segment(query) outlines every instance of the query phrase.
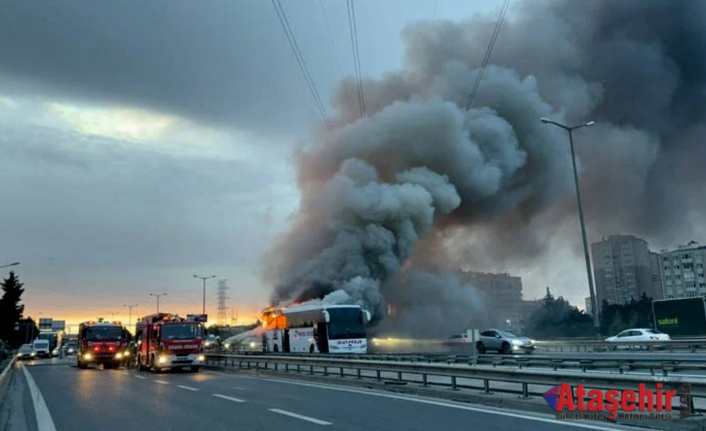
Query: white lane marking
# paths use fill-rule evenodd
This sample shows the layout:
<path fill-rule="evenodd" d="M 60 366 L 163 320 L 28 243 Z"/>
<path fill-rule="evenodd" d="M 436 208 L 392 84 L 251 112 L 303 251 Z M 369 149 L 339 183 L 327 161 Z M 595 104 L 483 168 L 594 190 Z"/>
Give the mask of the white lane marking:
<path fill-rule="evenodd" d="M 37 427 L 40 430 L 45 431 L 56 431 L 56 429 L 52 418 L 41 392 L 26 367 L 23 364 L 22 369 L 27 381 L 31 396 L 33 400 L 34 408 L 36 417 Z"/>
<path fill-rule="evenodd" d="M 403 400 L 438 406 L 458 409 L 482 413 L 492 414 L 526 420 L 548 423 L 570 427 L 579 428 L 597 431 L 604 431 L 608 429 L 619 430 L 638 430 L 638 428 L 624 426 L 611 428 L 582 423 L 578 423 L 560 420 L 539 416 L 537 414 L 523 413 L 515 413 L 497 410 L 487 407 L 481 408 L 441 401 L 382 393 L 332 386 L 275 379 L 248 377 L 247 378 L 259 379 L 267 381 L 333 390 L 394 399 Z"/>
<path fill-rule="evenodd" d="M 283 410 L 277 409 L 268 409 L 269 411 L 296 418 L 321 425 L 332 425 L 332 423 L 314 418 L 306 416 Z"/>
<path fill-rule="evenodd" d="M 170 384 L 170 382 L 161 380 L 155 380 L 156 383 L 165 384 Z"/>
<path fill-rule="evenodd" d="M 179 385 L 176 387 L 191 391 L 199 391 L 199 389 L 187 386 L 181 385 Z"/>
<path fill-rule="evenodd" d="M 212 396 L 228 400 L 235 402 L 239 402 L 241 403 L 246 401 L 241 399 L 219 394 L 212 394 Z"/>
<path fill-rule="evenodd" d="M 238 390 L 246 390 L 245 388 L 237 386 L 233 386 L 232 388 Z"/>
<path fill-rule="evenodd" d="M 146 377 L 138 375 L 135 375 L 136 378 L 141 379 L 146 379 Z"/>

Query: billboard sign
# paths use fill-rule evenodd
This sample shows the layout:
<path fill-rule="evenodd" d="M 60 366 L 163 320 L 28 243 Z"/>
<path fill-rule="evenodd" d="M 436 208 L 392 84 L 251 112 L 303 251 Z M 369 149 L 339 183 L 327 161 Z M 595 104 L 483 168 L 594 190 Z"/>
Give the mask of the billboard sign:
<path fill-rule="evenodd" d="M 51 326 L 51 330 L 57 332 L 66 330 L 65 329 L 65 321 L 63 320 L 53 320 Z"/>
<path fill-rule="evenodd" d="M 38 326 L 40 331 L 51 331 L 52 329 L 52 325 L 53 319 L 51 318 L 41 318 L 40 317 Z"/>
<path fill-rule="evenodd" d="M 685 337 L 706 336 L 706 303 L 703 297 L 700 296 L 695 298 L 690 298 L 663 300 L 657 300 L 653 301 L 653 313 L 655 324 L 655 329 L 661 332 L 668 334 L 672 337 Z"/>

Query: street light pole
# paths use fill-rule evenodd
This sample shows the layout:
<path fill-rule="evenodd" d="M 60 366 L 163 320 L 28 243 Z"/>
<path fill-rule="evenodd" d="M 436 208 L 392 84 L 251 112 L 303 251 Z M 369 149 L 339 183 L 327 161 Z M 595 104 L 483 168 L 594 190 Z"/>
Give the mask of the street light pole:
<path fill-rule="evenodd" d="M 20 262 L 15 262 L 13 263 L 8 264 L 1 266 L 0 267 L 0 268 L 4 268 L 14 266 L 20 265 Z"/>
<path fill-rule="evenodd" d="M 197 275 L 193 275 L 193 277 L 201 279 L 203 282 L 203 299 L 202 314 L 206 315 L 205 311 L 206 295 L 206 280 L 211 278 L 215 278 L 216 276 L 214 275 L 205 277 Z"/>
<path fill-rule="evenodd" d="M 575 126 L 567 126 L 551 120 L 547 118 L 541 118 L 540 121 L 546 124 L 551 124 L 560 127 L 568 132 L 573 167 L 578 209 L 583 245 L 587 275 L 589 286 L 594 326 L 597 336 L 600 337 L 600 333 L 599 310 L 595 293 L 588 245 L 581 199 L 574 146 L 573 141 L 573 131 L 579 128 L 593 126 L 595 122 L 591 121 Z"/>
<path fill-rule="evenodd" d="M 161 296 L 165 296 L 168 294 L 166 293 L 159 294 L 149 293 L 149 296 L 153 296 L 157 298 L 157 313 L 159 313 L 159 306 L 160 298 Z"/>
<path fill-rule="evenodd" d="M 125 304 L 122 306 L 130 308 L 129 309 L 129 319 L 128 328 L 132 327 L 131 326 L 131 322 L 132 308 L 138 306 L 137 304 L 129 305 Z"/>

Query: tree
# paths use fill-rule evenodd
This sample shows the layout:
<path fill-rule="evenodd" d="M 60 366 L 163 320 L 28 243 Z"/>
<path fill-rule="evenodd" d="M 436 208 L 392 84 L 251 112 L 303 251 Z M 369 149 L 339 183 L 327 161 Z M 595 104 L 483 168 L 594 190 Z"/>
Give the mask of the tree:
<path fill-rule="evenodd" d="M 2 298 L 0 298 L 0 339 L 7 340 L 14 339 L 15 329 L 19 322 L 24 311 L 24 306 L 20 302 L 22 294 L 24 291 L 23 284 L 12 270 L 7 279 L 3 280 L 1 285 L 3 293 Z"/>
<path fill-rule="evenodd" d="M 14 347 L 17 347 L 23 344 L 30 343 L 37 338 L 40 332 L 34 320 L 30 317 L 31 318 L 21 319 L 18 325 L 18 329 L 15 333 L 13 340 Z"/>
<path fill-rule="evenodd" d="M 547 286 L 547 292 L 542 301 L 543 305 L 530 316 L 526 331 L 534 337 L 548 339 L 562 337 L 580 337 L 591 336 L 593 333 L 592 318 L 587 314 L 579 310 L 576 306 L 572 306 L 565 298 L 561 297 L 555 298 Z"/>

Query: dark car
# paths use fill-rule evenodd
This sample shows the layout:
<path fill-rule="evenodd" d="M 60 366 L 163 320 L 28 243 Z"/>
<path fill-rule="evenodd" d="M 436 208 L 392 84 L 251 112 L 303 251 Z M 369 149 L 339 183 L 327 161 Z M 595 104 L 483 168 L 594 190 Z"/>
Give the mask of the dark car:
<path fill-rule="evenodd" d="M 17 359 L 20 360 L 33 360 L 36 358 L 37 354 L 32 345 L 33 344 L 25 344 L 20 347 L 20 348 L 17 355 Z"/>

